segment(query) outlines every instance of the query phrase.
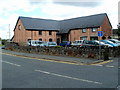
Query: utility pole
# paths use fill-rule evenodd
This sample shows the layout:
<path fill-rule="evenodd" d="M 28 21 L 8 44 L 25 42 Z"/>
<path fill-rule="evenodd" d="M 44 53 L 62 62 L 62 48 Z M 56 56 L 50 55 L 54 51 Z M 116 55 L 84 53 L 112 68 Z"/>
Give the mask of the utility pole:
<path fill-rule="evenodd" d="M 10 41 L 10 23 L 9 25 L 9 43 Z"/>

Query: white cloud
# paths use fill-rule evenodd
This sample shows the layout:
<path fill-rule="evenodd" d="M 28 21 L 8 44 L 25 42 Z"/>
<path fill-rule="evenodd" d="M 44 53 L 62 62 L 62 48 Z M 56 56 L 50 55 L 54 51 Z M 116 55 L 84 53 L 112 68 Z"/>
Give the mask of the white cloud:
<path fill-rule="evenodd" d="M 13 30 L 14 28 L 19 15 L 20 14 L 15 13 L 19 11 L 19 10 L 23 10 L 25 12 L 29 12 L 35 9 L 33 8 L 31 8 L 30 2 L 27 0 L 19 0 L 21 1 L 15 0 L 1 0 L 0 3 L 0 13 L 1 11 L 0 16 L 0 30 L 1 34 L 0 32 L 0 37 L 4 38 L 8 38 L 8 33 L 9 29 L 8 25 L 10 24 L 11 34 L 11 38 L 13 35 Z"/>
<path fill-rule="evenodd" d="M 78 6 L 72 5 L 74 6 L 67 4 L 69 5 L 57 4 L 52 1 L 62 2 L 60 1 L 62 0 L 19 0 L 21 1 L 15 0 L 1 0 L 0 3 L 1 3 L 0 8 L 0 31 L 2 34 L 0 33 L 0 37 L 5 38 L 7 37 L 5 36 L 8 35 L 8 24 L 12 25 L 11 26 L 11 37 L 13 34 L 13 30 L 15 26 L 17 20 L 20 15 L 20 14 L 17 12 L 22 11 L 26 13 L 26 12 L 33 12 L 34 10 L 39 9 L 40 9 L 40 11 L 34 12 L 34 16 L 33 13 L 32 13 L 28 16 L 42 18 L 56 19 L 58 20 L 72 18 L 91 15 L 93 14 L 106 13 L 107 13 L 113 26 L 113 28 L 117 28 L 118 18 L 118 0 L 101 0 L 103 1 L 97 0 L 74 0 L 74 2 L 98 2 L 102 3 L 97 6 L 93 7 L 85 7 L 81 6 L 81 7 L 77 5 Z M 64 0 L 64 2 L 73 2 L 73 0 Z M 42 15 L 43 12 L 46 15 Z M 39 12 L 39 16 L 38 13 L 38 12 Z M 5 33 L 6 35 L 4 35 Z"/>

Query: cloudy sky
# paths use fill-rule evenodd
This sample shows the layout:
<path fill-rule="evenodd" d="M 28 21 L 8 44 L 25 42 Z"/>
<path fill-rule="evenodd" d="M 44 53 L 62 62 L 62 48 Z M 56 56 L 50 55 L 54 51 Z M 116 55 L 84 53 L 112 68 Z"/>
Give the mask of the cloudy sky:
<path fill-rule="evenodd" d="M 107 13 L 111 23 L 113 27 L 113 28 L 117 28 L 118 20 L 118 4 L 119 0 L 62 0 L 64 1 L 60 0 L 0 0 L 0 37 L 4 39 L 9 38 L 9 23 L 10 25 L 10 36 L 12 37 L 14 33 L 13 32 L 15 25 L 19 16 L 31 17 L 40 18 L 49 19 L 60 20 L 72 18 L 91 15 L 95 14 L 106 13 Z"/>

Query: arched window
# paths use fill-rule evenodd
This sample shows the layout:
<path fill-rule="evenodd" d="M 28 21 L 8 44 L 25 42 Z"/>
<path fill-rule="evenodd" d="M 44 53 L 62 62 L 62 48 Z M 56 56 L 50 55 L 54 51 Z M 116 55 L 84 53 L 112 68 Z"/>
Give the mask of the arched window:
<path fill-rule="evenodd" d="M 57 43 L 59 46 L 60 40 L 60 38 L 57 39 Z"/>
<path fill-rule="evenodd" d="M 31 39 L 28 39 L 28 45 L 31 46 Z"/>
<path fill-rule="evenodd" d="M 49 42 L 52 42 L 52 39 L 50 37 Z"/>
<path fill-rule="evenodd" d="M 42 38 L 40 38 L 39 41 L 42 41 Z"/>

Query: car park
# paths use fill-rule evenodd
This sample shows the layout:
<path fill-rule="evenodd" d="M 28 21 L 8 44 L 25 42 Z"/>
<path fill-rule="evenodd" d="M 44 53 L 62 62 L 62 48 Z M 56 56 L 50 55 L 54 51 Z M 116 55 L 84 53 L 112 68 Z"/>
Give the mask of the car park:
<path fill-rule="evenodd" d="M 98 46 L 105 47 L 103 46 L 114 47 L 112 45 L 108 44 L 105 43 L 97 40 L 93 40 L 91 41 L 84 41 L 84 42 L 81 47 L 89 47 Z"/>
<path fill-rule="evenodd" d="M 101 40 L 99 41 L 106 43 L 104 44 L 108 44 L 114 47 L 120 46 L 119 45 L 112 42 L 108 40 Z"/>
<path fill-rule="evenodd" d="M 84 42 L 84 40 L 77 40 L 73 42 L 70 44 L 73 46 L 82 46 L 82 45 Z"/>
<path fill-rule="evenodd" d="M 44 46 L 47 46 L 52 47 L 57 46 L 57 43 L 55 42 L 44 42 Z"/>
<path fill-rule="evenodd" d="M 99 44 L 93 41 L 84 41 L 84 44 L 83 42 L 82 47 L 94 46 L 98 46 Z"/>
<path fill-rule="evenodd" d="M 44 42 L 43 41 L 35 40 L 29 40 L 28 42 L 28 46 L 44 46 Z"/>
<path fill-rule="evenodd" d="M 120 47 L 120 41 L 116 39 L 110 39 L 108 40 L 114 43 L 119 45 Z"/>
<path fill-rule="evenodd" d="M 71 46 L 71 42 L 69 41 L 63 41 L 63 42 L 58 45 L 65 47 L 66 46 Z"/>
<path fill-rule="evenodd" d="M 108 44 L 105 43 L 97 40 L 95 40 L 93 41 L 99 44 L 97 45 L 101 45 L 103 46 L 114 47 L 112 45 Z"/>

